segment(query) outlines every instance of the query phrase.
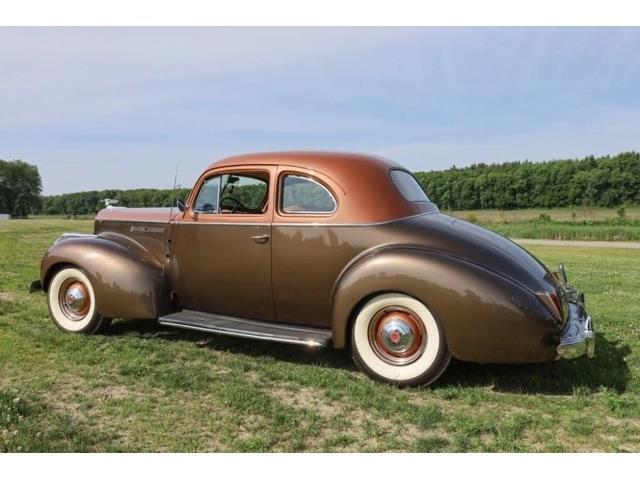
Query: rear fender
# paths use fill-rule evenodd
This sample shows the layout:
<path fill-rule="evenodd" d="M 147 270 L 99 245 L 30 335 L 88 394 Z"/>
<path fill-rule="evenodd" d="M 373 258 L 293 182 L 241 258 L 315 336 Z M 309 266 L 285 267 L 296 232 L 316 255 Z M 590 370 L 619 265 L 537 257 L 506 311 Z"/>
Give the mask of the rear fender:
<path fill-rule="evenodd" d="M 551 360 L 556 356 L 552 338 L 559 333 L 559 328 L 550 314 L 530 292 L 508 279 L 462 259 L 431 250 L 413 247 L 388 247 L 371 252 L 348 267 L 341 276 L 334 290 L 332 334 L 334 346 L 339 349 L 347 345 L 351 320 L 365 301 L 375 295 L 386 292 L 400 292 L 417 298 L 430 309 L 443 328 L 451 354 L 461 360 L 480 362 L 530 362 Z"/>
<path fill-rule="evenodd" d="M 126 237 L 85 235 L 79 236 L 70 236 L 60 237 L 46 253 L 42 261 L 40 278 L 43 290 L 47 291 L 52 278 L 55 273 L 66 266 L 75 266 L 81 268 L 91 280 L 95 292 L 97 312 L 108 318 L 155 318 L 170 311 L 169 290 L 166 278 L 163 274 L 162 267 L 143 247 L 136 243 L 127 241 Z"/>

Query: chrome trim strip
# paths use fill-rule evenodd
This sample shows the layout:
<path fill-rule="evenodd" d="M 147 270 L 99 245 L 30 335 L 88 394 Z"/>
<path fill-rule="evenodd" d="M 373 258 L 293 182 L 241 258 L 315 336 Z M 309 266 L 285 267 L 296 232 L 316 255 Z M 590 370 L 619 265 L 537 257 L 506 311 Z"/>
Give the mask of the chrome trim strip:
<path fill-rule="evenodd" d="M 270 226 L 272 223 L 254 222 L 202 222 L 198 221 L 196 222 L 175 222 L 175 224 L 183 225 L 210 226 L 218 225 L 223 226 Z"/>
<path fill-rule="evenodd" d="M 102 222 L 123 223 L 127 223 L 131 224 L 133 223 L 142 225 L 147 224 L 161 224 L 165 225 L 171 222 L 168 220 L 163 221 L 153 220 L 147 220 L 143 221 L 137 220 L 112 219 L 103 219 L 95 218 L 95 221 Z"/>
<path fill-rule="evenodd" d="M 65 232 L 60 236 L 64 238 L 69 237 L 94 237 L 97 235 L 93 234 L 81 233 L 69 232 Z"/>
<path fill-rule="evenodd" d="M 420 217 L 425 215 L 429 215 L 438 212 L 425 212 L 417 214 L 379 222 L 363 223 L 341 223 L 319 222 L 308 222 L 304 223 L 292 222 L 273 222 L 272 225 L 275 226 L 318 227 L 324 226 L 339 227 L 358 227 L 377 226 Z"/>
<path fill-rule="evenodd" d="M 207 222 L 203 221 L 189 222 L 172 221 L 173 224 L 186 225 L 224 225 L 247 226 L 284 226 L 307 227 L 320 227 L 324 226 L 331 227 L 358 227 L 377 226 L 420 217 L 433 214 L 439 212 L 423 212 L 416 214 L 407 216 L 378 222 L 362 223 L 342 223 L 320 222 L 255 222 Z M 153 223 L 166 224 L 169 222 L 163 221 L 147 221 L 125 220 L 99 220 L 105 222 L 150 224 Z"/>
<path fill-rule="evenodd" d="M 160 233 L 164 232 L 164 227 L 149 227 L 142 225 L 133 225 L 129 228 L 131 232 L 152 233 Z"/>
<path fill-rule="evenodd" d="M 211 328 L 189 325 L 177 322 L 158 320 L 159 324 L 167 326 L 205 332 L 237 337 L 264 340 L 269 340 L 274 342 L 283 343 L 303 345 L 315 347 L 322 347 L 327 345 L 321 342 L 313 340 L 303 340 L 281 337 L 273 335 L 243 332 L 242 331 Z"/>
<path fill-rule="evenodd" d="M 98 236 L 94 234 L 81 233 L 65 232 L 64 233 L 54 240 L 53 245 L 55 245 L 60 241 L 65 238 L 75 238 L 73 237 L 82 238 L 88 238 L 92 237 L 94 238 Z"/>

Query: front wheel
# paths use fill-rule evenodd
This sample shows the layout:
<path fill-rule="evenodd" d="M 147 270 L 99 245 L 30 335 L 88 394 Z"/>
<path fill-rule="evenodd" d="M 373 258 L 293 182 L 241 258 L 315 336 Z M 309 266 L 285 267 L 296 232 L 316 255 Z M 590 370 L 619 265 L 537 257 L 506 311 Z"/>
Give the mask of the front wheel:
<path fill-rule="evenodd" d="M 447 368 L 451 358 L 441 326 L 426 306 L 415 298 L 399 293 L 385 293 L 372 298 L 359 311 L 352 325 L 351 338 L 352 353 L 354 361 L 359 368 L 373 378 L 403 386 L 414 386 L 427 385 L 437 380 Z"/>
<path fill-rule="evenodd" d="M 100 333 L 108 327 L 111 320 L 103 317 L 96 311 L 96 298 L 94 289 L 89 279 L 83 271 L 77 268 L 69 267 L 58 271 L 51 280 L 47 294 L 49 311 L 54 322 L 60 329 L 66 332 L 90 334 Z"/>

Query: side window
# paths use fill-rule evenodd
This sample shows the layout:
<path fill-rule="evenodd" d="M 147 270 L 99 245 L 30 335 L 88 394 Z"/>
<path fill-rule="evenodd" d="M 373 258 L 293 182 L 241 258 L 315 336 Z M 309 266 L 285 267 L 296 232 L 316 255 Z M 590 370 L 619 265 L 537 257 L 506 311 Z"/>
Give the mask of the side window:
<path fill-rule="evenodd" d="M 307 177 L 290 174 L 283 177 L 282 184 L 281 209 L 284 213 L 302 214 L 305 213 L 331 213 L 335 211 L 337 206 L 336 202 L 332 194 L 322 185 L 314 180 Z"/>
<path fill-rule="evenodd" d="M 266 208 L 266 203 L 268 187 L 268 176 L 262 178 L 257 176 L 227 174 L 222 176 L 220 200 L 221 213 L 228 213 L 261 214 Z"/>
<path fill-rule="evenodd" d="M 194 211 L 200 213 L 235 214 L 261 214 L 267 209 L 268 173 L 258 172 L 253 173 L 240 175 L 230 174 L 218 175 L 205 180 L 198 194 L 194 207 Z"/>
<path fill-rule="evenodd" d="M 218 210 L 219 193 L 221 177 L 219 175 L 206 180 L 203 184 L 201 188 L 194 207 L 194 211 L 201 213 L 216 213 Z"/>

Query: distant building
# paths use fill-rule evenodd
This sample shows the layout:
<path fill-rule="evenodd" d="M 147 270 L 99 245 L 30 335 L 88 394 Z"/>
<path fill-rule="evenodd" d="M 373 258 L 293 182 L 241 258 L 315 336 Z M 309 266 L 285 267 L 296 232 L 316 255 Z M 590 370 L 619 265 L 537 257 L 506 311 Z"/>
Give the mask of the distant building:
<path fill-rule="evenodd" d="M 9 220 L 11 218 L 9 214 L 1 214 L 0 212 L 0 221 L 5 220 Z"/>

